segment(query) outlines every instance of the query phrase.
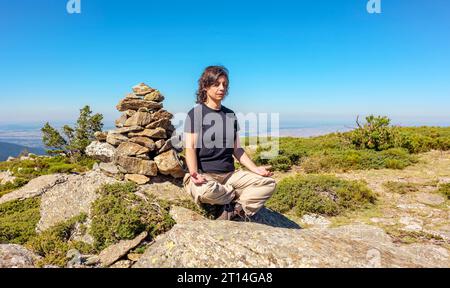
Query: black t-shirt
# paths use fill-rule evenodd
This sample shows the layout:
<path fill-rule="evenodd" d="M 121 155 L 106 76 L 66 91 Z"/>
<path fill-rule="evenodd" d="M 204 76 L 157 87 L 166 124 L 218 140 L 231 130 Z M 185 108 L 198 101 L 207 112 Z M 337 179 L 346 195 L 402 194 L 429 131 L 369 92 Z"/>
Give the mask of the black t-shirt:
<path fill-rule="evenodd" d="M 239 126 L 235 113 L 231 110 L 222 105 L 220 110 L 215 110 L 210 108 L 204 104 L 198 104 L 188 112 L 184 129 L 186 133 L 197 133 L 196 150 L 198 168 L 200 172 L 223 173 L 234 171 L 234 158 L 233 160 L 234 145 Z"/>

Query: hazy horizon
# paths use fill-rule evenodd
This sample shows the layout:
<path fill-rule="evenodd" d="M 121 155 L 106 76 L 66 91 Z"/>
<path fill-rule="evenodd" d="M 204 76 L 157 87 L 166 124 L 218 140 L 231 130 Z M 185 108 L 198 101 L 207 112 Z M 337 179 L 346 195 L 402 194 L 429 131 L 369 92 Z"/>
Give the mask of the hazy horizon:
<path fill-rule="evenodd" d="M 295 137 L 306 137 L 317 136 L 335 132 L 344 132 L 356 128 L 356 124 L 354 120 L 343 121 L 341 120 L 330 121 L 325 120 L 319 121 L 312 120 L 306 121 L 281 120 L 279 126 L 279 136 L 284 137 L 288 136 Z M 46 121 L 40 122 L 23 124 L 19 123 L 9 124 L 0 123 L 0 142 L 18 144 L 30 147 L 43 147 L 42 140 L 42 135 L 40 129 Z M 450 120 L 420 122 L 408 121 L 400 121 L 394 118 L 390 124 L 400 126 L 450 126 Z M 63 125 L 74 125 L 75 121 L 69 121 L 61 123 L 49 121 L 52 126 L 60 131 Z M 104 124 L 103 131 L 114 130 L 114 121 L 110 122 L 103 121 Z M 247 131 L 251 136 L 255 136 L 255 131 Z M 243 129 L 240 136 L 246 135 Z M 359 118 L 364 122 L 363 116 Z"/>

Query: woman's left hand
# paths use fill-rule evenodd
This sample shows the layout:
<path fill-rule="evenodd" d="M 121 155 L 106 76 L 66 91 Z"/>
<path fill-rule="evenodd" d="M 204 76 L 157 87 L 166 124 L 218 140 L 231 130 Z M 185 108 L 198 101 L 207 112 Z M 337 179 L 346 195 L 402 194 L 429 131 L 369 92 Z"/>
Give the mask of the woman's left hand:
<path fill-rule="evenodd" d="M 273 175 L 273 172 L 272 172 L 268 170 L 272 167 L 270 165 L 268 166 L 260 166 L 256 167 L 255 171 L 252 171 L 257 174 L 265 177 L 269 177 Z"/>

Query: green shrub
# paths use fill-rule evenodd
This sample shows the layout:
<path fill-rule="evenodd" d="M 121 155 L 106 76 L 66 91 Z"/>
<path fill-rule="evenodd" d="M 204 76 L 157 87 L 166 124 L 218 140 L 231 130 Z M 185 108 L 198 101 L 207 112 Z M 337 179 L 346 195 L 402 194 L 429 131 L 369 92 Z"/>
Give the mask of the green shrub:
<path fill-rule="evenodd" d="M 80 172 L 84 172 L 79 170 L 84 170 L 84 168 L 86 168 L 90 170 L 92 169 L 95 163 L 99 163 L 99 161 L 88 156 L 85 155 L 80 157 L 76 160 L 76 162 L 79 167 L 77 168 L 79 171 Z"/>
<path fill-rule="evenodd" d="M 175 223 L 168 213 L 170 207 L 165 203 L 151 199 L 147 202 L 134 194 L 137 188 L 136 184 L 128 182 L 105 185 L 98 190 L 100 196 L 93 204 L 91 208 L 92 221 L 90 234 L 95 238 L 94 247 L 98 251 L 123 239 L 132 239 L 142 232 L 148 231 L 151 238 L 170 229 Z"/>
<path fill-rule="evenodd" d="M 0 185 L 0 197 L 27 184 L 28 182 L 28 180 L 21 178 L 16 178 L 14 181 L 5 183 L 5 184 Z"/>
<path fill-rule="evenodd" d="M 30 199 L 10 201 L 2 204 L 0 204 L 0 243 L 4 244 L 6 243 L 23 244 L 36 234 L 35 228 L 40 218 L 40 198 L 30 198 Z"/>
<path fill-rule="evenodd" d="M 261 165 L 272 165 L 274 170 L 287 171 L 291 166 L 300 164 L 304 159 L 324 150 L 336 149 L 340 149 L 343 147 L 350 147 L 351 144 L 343 137 L 338 133 L 333 133 L 328 135 L 311 138 L 303 138 L 285 137 L 279 138 L 279 155 L 271 159 L 263 159 L 261 156 L 263 152 L 268 151 L 271 147 L 266 147 L 266 145 L 258 146 L 255 154 L 253 158 L 256 164 Z"/>
<path fill-rule="evenodd" d="M 431 127 L 424 126 L 420 127 L 403 127 L 399 128 L 399 136 L 395 147 L 399 147 L 407 149 L 411 153 L 417 153 L 426 152 L 432 150 L 432 149 L 445 151 L 450 149 L 450 127 Z"/>
<path fill-rule="evenodd" d="M 31 179 L 44 175 L 56 173 L 65 173 L 84 172 L 92 169 L 93 164 L 98 161 L 86 156 L 80 157 L 76 159 L 58 155 L 53 157 L 35 157 L 29 160 L 17 160 L 6 162 L 0 162 L 0 171 L 10 170 L 15 177 L 21 178 L 20 183 L 21 185 L 25 185 Z M 0 185 L 0 194 L 2 189 Z M 18 185 L 15 189 L 19 187 Z"/>
<path fill-rule="evenodd" d="M 362 182 L 342 180 L 333 176 L 319 175 L 299 175 L 285 178 L 278 183 L 274 194 L 267 203 L 268 207 L 282 213 L 290 211 L 294 211 L 297 216 L 301 216 L 306 213 L 313 213 L 325 215 L 337 215 L 346 210 L 352 210 L 366 207 L 370 204 L 375 203 L 376 198 L 372 191 Z"/>
<path fill-rule="evenodd" d="M 272 165 L 274 170 L 285 171 L 289 170 L 293 165 L 300 165 L 308 173 L 313 173 L 335 171 L 341 171 L 365 169 L 380 169 L 385 168 L 398 169 L 402 169 L 417 162 L 416 156 L 410 155 L 408 149 L 399 147 L 386 149 L 381 151 L 376 151 L 375 149 L 357 148 L 351 141 L 351 132 L 344 133 L 334 133 L 322 136 L 309 138 L 301 138 L 285 137 L 279 138 L 279 155 L 271 159 L 262 159 L 261 154 L 269 149 L 263 145 L 257 148 L 253 158 L 256 164 L 261 165 Z"/>
<path fill-rule="evenodd" d="M 372 150 L 354 150 L 350 149 L 346 150 L 325 150 L 308 157 L 300 164 L 306 173 L 313 173 L 337 171 L 359 170 L 366 169 L 381 169 L 385 168 L 398 169 L 402 169 L 405 167 L 417 162 L 416 157 L 408 154 L 406 150 L 395 148 L 379 152 Z"/>
<path fill-rule="evenodd" d="M 54 165 L 48 169 L 49 174 L 60 173 L 69 173 L 77 169 L 77 165 L 73 164 L 60 163 L 62 164 Z"/>
<path fill-rule="evenodd" d="M 447 197 L 447 199 L 450 199 L 450 183 L 443 183 L 445 184 L 440 184 L 439 187 L 438 192 L 443 194 L 443 195 Z"/>
<path fill-rule="evenodd" d="M 269 160 L 268 164 L 271 165 L 274 170 L 283 171 L 288 171 L 291 167 L 293 164 L 293 163 L 289 157 L 282 155 L 280 156 L 279 156 Z"/>
<path fill-rule="evenodd" d="M 87 214 L 81 214 L 68 220 L 58 224 L 31 238 L 25 245 L 25 246 L 44 258 L 37 263 L 38 266 L 48 265 L 56 265 L 60 267 L 64 267 L 69 259 L 66 259 L 66 255 L 69 250 L 74 248 L 78 250 L 82 253 L 93 253 L 94 251 L 93 247 L 86 243 L 79 241 L 70 241 L 70 238 L 75 228 L 76 224 L 85 222 L 87 218 Z"/>
<path fill-rule="evenodd" d="M 402 169 L 417 162 L 417 158 L 410 154 L 425 152 L 435 149 L 440 150 L 450 150 L 450 127 L 397 127 L 389 126 L 390 120 L 386 117 L 378 117 L 370 116 L 367 123 L 360 128 L 344 133 L 333 133 L 316 137 L 305 138 L 283 137 L 279 138 L 279 155 L 271 159 L 263 159 L 261 154 L 271 148 L 265 143 L 260 143 L 252 157 L 257 165 L 272 165 L 275 170 L 285 171 L 294 165 L 301 165 L 309 173 L 316 173 L 322 171 L 340 171 L 364 169 L 379 169 L 383 168 Z"/>
<path fill-rule="evenodd" d="M 378 151 L 385 150 L 393 147 L 397 136 L 397 132 L 394 128 L 389 126 L 390 122 L 389 118 L 385 116 L 375 116 L 371 115 L 366 118 L 366 123 L 361 126 L 357 120 L 358 128 L 349 133 L 351 141 L 357 148 L 368 149 L 372 149 Z"/>

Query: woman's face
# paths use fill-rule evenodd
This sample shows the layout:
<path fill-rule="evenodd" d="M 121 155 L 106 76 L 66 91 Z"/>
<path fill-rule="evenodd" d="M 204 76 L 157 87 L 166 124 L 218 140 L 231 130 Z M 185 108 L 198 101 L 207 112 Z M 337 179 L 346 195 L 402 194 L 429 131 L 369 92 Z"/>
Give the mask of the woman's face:
<path fill-rule="evenodd" d="M 207 97 L 215 102 L 221 101 L 224 98 L 227 91 L 228 86 L 228 82 L 226 77 L 224 76 L 220 76 L 217 80 L 218 81 L 208 88 L 206 88 L 207 96 Z"/>

